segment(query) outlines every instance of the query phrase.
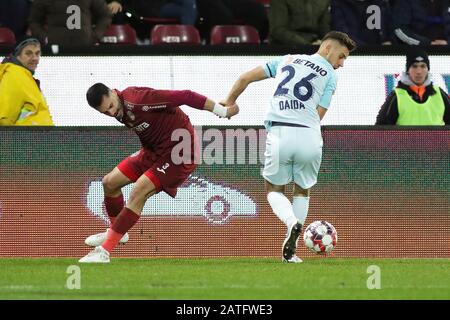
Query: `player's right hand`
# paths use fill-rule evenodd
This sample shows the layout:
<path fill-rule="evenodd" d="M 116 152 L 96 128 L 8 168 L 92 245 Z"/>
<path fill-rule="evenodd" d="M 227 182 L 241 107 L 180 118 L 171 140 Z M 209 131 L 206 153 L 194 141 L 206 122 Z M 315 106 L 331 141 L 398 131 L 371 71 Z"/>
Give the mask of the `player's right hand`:
<path fill-rule="evenodd" d="M 109 2 L 108 7 L 110 11 L 113 15 L 117 14 L 118 12 L 122 12 L 122 6 L 119 2 L 115 1 L 114 1 L 110 3 Z"/>

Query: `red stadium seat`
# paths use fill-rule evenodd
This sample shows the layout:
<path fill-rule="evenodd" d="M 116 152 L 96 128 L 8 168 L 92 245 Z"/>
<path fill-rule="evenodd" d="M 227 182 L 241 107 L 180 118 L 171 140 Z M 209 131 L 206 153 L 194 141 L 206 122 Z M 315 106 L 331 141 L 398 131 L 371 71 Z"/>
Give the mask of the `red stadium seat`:
<path fill-rule="evenodd" d="M 2 27 L 0 27 L 0 45 L 7 46 L 14 46 L 16 42 L 15 36 L 13 32 L 8 28 Z"/>
<path fill-rule="evenodd" d="M 201 42 L 200 36 L 198 30 L 194 26 L 190 25 L 181 25 L 155 25 L 151 32 L 151 42 L 153 45 L 158 44 L 164 44 L 168 43 L 172 44 L 176 43 L 185 44 L 200 44 Z"/>
<path fill-rule="evenodd" d="M 211 31 L 211 45 L 236 44 L 260 44 L 260 38 L 257 29 L 252 26 L 246 25 L 216 25 Z"/>
<path fill-rule="evenodd" d="M 102 38 L 101 43 L 108 44 L 137 44 L 137 36 L 135 30 L 131 26 L 127 25 L 111 25 L 107 30 Z"/>

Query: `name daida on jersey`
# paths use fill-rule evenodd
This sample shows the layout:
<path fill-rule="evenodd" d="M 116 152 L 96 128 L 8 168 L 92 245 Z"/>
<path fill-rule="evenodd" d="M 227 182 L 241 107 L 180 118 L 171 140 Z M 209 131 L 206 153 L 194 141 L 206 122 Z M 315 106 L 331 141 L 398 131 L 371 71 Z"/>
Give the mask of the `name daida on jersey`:
<path fill-rule="evenodd" d="M 282 100 L 280 101 L 279 102 L 279 109 L 282 110 L 294 110 L 305 109 L 305 107 L 303 103 L 298 100 Z"/>

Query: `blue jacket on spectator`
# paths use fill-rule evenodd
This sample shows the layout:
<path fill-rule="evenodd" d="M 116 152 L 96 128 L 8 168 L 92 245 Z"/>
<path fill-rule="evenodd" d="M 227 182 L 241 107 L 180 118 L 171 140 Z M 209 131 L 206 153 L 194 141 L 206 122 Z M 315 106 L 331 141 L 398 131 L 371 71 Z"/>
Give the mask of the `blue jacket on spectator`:
<path fill-rule="evenodd" d="M 402 42 L 411 45 L 431 45 L 433 40 L 445 40 L 450 44 L 450 0 L 396 0 L 393 9 L 393 19 L 395 35 Z"/>
<path fill-rule="evenodd" d="M 359 0 L 332 0 L 331 5 L 331 18 L 334 31 L 335 30 L 347 33 L 352 39 L 356 41 L 358 46 L 374 44 L 380 44 L 392 40 L 392 32 L 390 20 L 390 14 L 389 5 L 386 0 L 377 0 L 373 1 Z M 373 17 L 380 11 L 380 18 Z M 374 27 L 374 21 L 376 22 Z"/>

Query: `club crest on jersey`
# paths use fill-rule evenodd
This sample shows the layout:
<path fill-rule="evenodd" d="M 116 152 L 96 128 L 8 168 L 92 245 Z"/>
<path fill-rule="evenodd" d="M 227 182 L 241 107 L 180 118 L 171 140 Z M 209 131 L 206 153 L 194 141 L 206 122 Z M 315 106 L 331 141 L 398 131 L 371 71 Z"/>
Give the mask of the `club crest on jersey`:
<path fill-rule="evenodd" d="M 125 107 L 129 110 L 133 110 L 134 109 L 134 105 L 129 103 L 130 102 L 124 101 L 124 103 Z"/>
<path fill-rule="evenodd" d="M 127 111 L 127 115 L 133 122 L 135 120 L 135 116 L 131 111 Z"/>

